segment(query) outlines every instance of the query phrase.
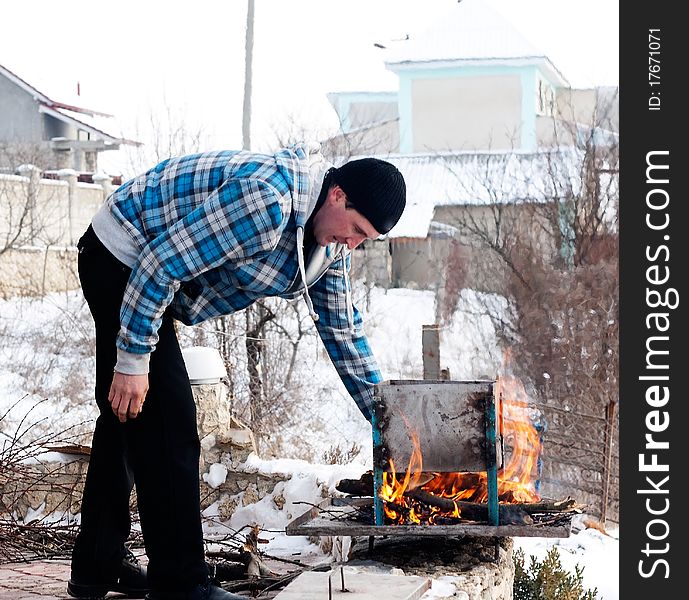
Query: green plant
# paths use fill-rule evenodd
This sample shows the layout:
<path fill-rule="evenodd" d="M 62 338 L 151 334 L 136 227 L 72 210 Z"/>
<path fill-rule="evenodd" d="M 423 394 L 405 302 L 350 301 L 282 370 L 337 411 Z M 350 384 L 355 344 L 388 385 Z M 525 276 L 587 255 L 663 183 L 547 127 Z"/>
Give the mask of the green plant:
<path fill-rule="evenodd" d="M 515 565 L 514 592 L 514 600 L 598 600 L 597 589 L 589 590 L 584 590 L 582 579 L 583 567 L 576 566 L 574 574 L 563 570 L 557 548 L 552 546 L 542 562 L 539 562 L 535 556 L 530 556 L 530 565 L 526 569 L 524 552 L 520 549 L 515 552 L 513 560 Z"/>

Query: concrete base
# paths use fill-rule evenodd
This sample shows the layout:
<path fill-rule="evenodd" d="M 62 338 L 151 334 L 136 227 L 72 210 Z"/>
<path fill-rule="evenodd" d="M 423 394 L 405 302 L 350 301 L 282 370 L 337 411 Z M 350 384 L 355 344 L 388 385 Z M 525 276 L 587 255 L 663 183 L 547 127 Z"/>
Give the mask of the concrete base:
<path fill-rule="evenodd" d="M 300 575 L 275 597 L 275 600 L 321 600 L 328 599 L 329 578 L 332 592 L 332 600 L 379 600 L 383 598 L 387 600 L 418 600 L 431 586 L 431 580 L 423 577 L 386 574 L 377 574 L 356 572 L 344 567 L 344 582 L 346 591 L 342 592 L 342 580 L 339 567 L 333 571 L 327 572 L 305 572 Z"/>

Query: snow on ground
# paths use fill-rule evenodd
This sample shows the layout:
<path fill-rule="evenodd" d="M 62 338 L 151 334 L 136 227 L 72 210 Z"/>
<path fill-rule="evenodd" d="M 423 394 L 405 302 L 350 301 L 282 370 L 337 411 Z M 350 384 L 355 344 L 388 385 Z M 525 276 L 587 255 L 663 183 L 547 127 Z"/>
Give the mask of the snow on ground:
<path fill-rule="evenodd" d="M 91 431 L 96 412 L 92 403 L 94 358 L 93 353 L 93 326 L 81 291 L 50 294 L 42 298 L 19 298 L 0 301 L 0 432 L 13 436 L 19 432 L 23 441 L 50 437 L 50 441 L 67 440 L 86 442 L 88 436 L 77 434 Z"/>

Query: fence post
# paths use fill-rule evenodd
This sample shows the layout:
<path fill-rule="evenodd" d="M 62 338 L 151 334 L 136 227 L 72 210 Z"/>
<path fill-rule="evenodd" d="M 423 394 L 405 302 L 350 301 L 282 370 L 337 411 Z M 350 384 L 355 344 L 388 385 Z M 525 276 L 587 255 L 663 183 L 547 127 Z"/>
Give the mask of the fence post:
<path fill-rule="evenodd" d="M 606 407 L 605 442 L 604 470 L 603 475 L 603 495 L 601 511 L 601 523 L 605 525 L 607 516 L 612 460 L 612 449 L 614 437 L 614 427 L 617 402 L 613 400 L 609 402 Z"/>
<path fill-rule="evenodd" d="M 100 185 L 103 190 L 103 200 L 105 201 L 108 197 L 112 191 L 112 177 L 104 173 L 95 173 L 92 177 L 93 182 Z"/>
<path fill-rule="evenodd" d="M 439 338 L 439 324 L 422 325 L 422 341 L 423 363 L 423 379 L 430 380 L 436 380 L 440 379 L 440 361 Z"/>
<path fill-rule="evenodd" d="M 77 187 L 77 181 L 78 177 L 76 171 L 73 169 L 60 169 L 57 173 L 60 180 L 68 182 L 68 236 L 67 245 L 72 245 L 75 243 L 74 228 L 73 219 L 74 221 L 74 205 L 76 201 Z"/>
<path fill-rule="evenodd" d="M 37 200 L 41 177 L 41 169 L 35 165 L 29 164 L 22 164 L 15 170 L 19 175 L 28 178 L 27 199 L 27 210 L 29 218 L 30 244 L 34 244 L 36 235 L 40 229 L 36 222 L 37 216 L 36 212 L 37 208 Z"/>

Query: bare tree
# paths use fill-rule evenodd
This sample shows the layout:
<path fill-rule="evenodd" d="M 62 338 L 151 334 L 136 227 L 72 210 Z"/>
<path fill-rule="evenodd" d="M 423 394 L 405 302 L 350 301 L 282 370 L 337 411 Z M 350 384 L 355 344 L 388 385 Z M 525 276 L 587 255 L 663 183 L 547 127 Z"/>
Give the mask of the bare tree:
<path fill-rule="evenodd" d="M 54 154 L 45 144 L 24 142 L 16 142 L 8 143 L 0 143 L 0 173 L 9 174 L 14 173 L 19 165 L 28 164 L 34 165 L 40 169 L 49 169 L 54 161 Z"/>
<path fill-rule="evenodd" d="M 13 248 L 27 244 L 33 241 L 35 234 L 34 226 L 36 187 L 30 179 L 23 185 L 18 181 L 13 181 L 10 177 L 0 175 L 0 255 L 4 254 Z"/>
<path fill-rule="evenodd" d="M 55 229 L 55 220 L 59 218 L 58 210 L 53 201 L 56 195 L 55 190 L 41 189 L 40 182 L 44 166 L 49 164 L 50 154 L 38 144 L 14 144 L 0 146 L 0 164 L 11 165 L 2 169 L 7 173 L 0 172 L 0 256 L 14 248 L 29 245 L 49 245 L 56 242 Z"/>
<path fill-rule="evenodd" d="M 466 205 L 454 221 L 468 254 L 468 287 L 504 294 L 509 299 L 509 314 L 486 307 L 506 348 L 510 348 L 513 372 L 527 382 L 547 414 L 551 446 L 557 443 L 556 459 L 566 464 L 558 473 L 565 485 L 582 485 L 588 468 L 605 480 L 612 469 L 610 449 L 615 440 L 615 409 L 618 398 L 618 222 L 618 136 L 600 127 L 603 115 L 596 114 L 587 128 L 580 123 L 553 122 L 558 135 L 576 143 L 531 156 L 485 155 L 481 181 L 468 181 L 460 170 L 455 173 L 468 190 L 482 187 L 489 201 L 480 206 Z M 571 420 L 571 412 L 583 416 L 576 423 Z M 509 161 L 520 161 L 519 169 L 510 168 Z M 514 179 L 515 172 L 526 178 L 521 184 Z M 605 516 L 606 506 L 596 507 Z M 598 496 L 600 489 L 587 490 Z M 461 280 L 467 273 L 457 273 Z"/>
<path fill-rule="evenodd" d="M 233 414 L 251 427 L 260 452 L 278 456 L 286 450 L 284 431 L 304 417 L 302 410 L 309 397 L 309 391 L 312 387 L 312 372 L 304 358 L 304 342 L 315 343 L 316 331 L 309 313 L 299 301 L 287 301 L 277 298 L 258 300 L 252 308 L 193 327 L 179 327 L 185 343 L 209 345 L 219 348 L 228 372 L 228 384 Z"/>
<path fill-rule="evenodd" d="M 308 363 L 303 362 L 303 341 L 307 338 L 315 339 L 315 328 L 310 316 L 300 302 L 286 302 L 275 299 L 268 299 L 262 302 L 262 328 L 259 334 L 263 340 L 259 373 L 261 391 L 260 395 L 261 403 L 252 403 L 251 410 L 253 429 L 261 434 L 263 447 L 271 454 L 278 455 L 282 449 L 282 438 L 280 434 L 285 428 L 298 423 L 302 409 L 309 396 L 309 374 Z"/>
<path fill-rule="evenodd" d="M 134 128 L 134 135 L 136 139 L 143 140 L 143 144 L 139 146 L 127 146 L 124 151 L 126 156 L 127 176 L 137 175 L 154 165 L 166 159 L 201 151 L 208 144 L 208 136 L 203 126 L 193 127 L 188 120 L 186 108 L 182 106 L 172 106 L 164 96 L 161 102 L 161 108 L 150 107 L 143 122 L 137 122 Z"/>
<path fill-rule="evenodd" d="M 249 307 L 245 310 L 246 324 L 246 335 L 245 342 L 247 357 L 247 369 L 249 380 L 248 390 L 249 394 L 249 425 L 256 434 L 260 434 L 261 416 L 265 406 L 266 400 L 263 390 L 264 379 L 261 375 L 261 369 L 265 345 L 264 332 L 268 323 L 276 318 L 275 314 L 265 302 L 257 301 L 255 305 Z"/>

